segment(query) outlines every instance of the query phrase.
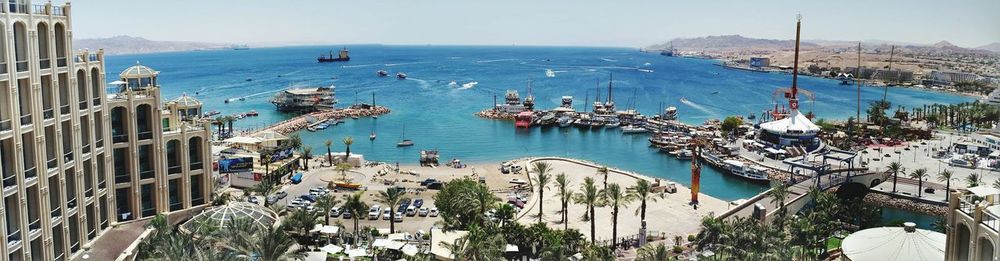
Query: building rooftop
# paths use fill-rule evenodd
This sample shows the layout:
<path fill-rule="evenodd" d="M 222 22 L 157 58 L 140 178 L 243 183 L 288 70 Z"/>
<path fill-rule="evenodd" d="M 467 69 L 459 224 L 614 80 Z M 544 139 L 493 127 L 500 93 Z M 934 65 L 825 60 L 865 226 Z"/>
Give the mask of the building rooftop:
<path fill-rule="evenodd" d="M 906 222 L 903 227 L 879 227 L 862 230 L 854 233 L 845 238 L 842 244 L 843 254 L 851 260 L 883 260 L 887 261 L 900 260 L 945 260 L 945 247 L 946 235 L 942 233 L 916 228 L 914 223 Z"/>
<path fill-rule="evenodd" d="M 182 94 L 182 95 L 175 99 L 170 102 L 176 103 L 180 108 L 200 107 L 203 104 L 199 100 L 193 97 L 189 96 L 185 94 Z"/>
<path fill-rule="evenodd" d="M 136 62 L 136 64 L 122 71 L 119 76 L 124 79 L 129 78 L 133 78 L 152 77 L 158 75 L 159 71 L 154 70 L 149 67 L 142 65 Z"/>

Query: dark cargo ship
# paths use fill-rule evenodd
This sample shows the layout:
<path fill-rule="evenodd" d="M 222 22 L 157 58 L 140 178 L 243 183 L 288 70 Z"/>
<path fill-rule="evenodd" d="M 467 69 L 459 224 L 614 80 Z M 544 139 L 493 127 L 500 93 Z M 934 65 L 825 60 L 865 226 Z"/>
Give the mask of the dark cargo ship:
<path fill-rule="evenodd" d="M 325 62 L 331 62 L 350 61 L 349 52 L 346 48 L 342 48 L 344 49 L 340 50 L 337 57 L 334 57 L 334 55 L 332 51 L 325 55 L 321 55 L 317 58 L 318 62 L 322 63 Z"/>

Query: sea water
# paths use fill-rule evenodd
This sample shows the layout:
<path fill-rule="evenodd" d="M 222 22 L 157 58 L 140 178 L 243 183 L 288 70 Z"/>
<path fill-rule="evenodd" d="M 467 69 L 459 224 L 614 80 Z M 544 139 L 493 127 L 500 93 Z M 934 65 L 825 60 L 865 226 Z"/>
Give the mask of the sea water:
<path fill-rule="evenodd" d="M 304 144 L 313 148 L 314 154 L 325 153 L 324 140 L 333 140 L 333 151 L 343 151 L 342 137 L 355 137 L 351 152 L 363 154 L 368 160 L 417 164 L 420 149 L 439 149 L 443 160 L 459 159 L 470 164 L 502 161 L 525 156 L 560 156 L 584 159 L 690 185 L 690 161 L 676 159 L 649 147 L 646 135 L 622 135 L 619 129 L 587 130 L 554 127 L 548 128 L 514 129 L 513 122 L 481 119 L 473 113 L 493 106 L 494 97 L 502 103 L 506 89 L 518 90 L 522 98 L 526 96 L 529 80 L 539 109 L 558 107 L 562 96 L 573 96 L 576 110 L 590 110 L 589 105 L 597 98 L 607 100 L 609 79 L 613 77 L 612 97 L 618 109 L 633 107 L 647 115 L 657 114 L 665 106 L 675 106 L 682 121 L 693 124 L 730 115 L 759 114 L 776 103 L 785 104 L 784 100 L 773 95 L 775 89 L 791 85 L 791 75 L 730 70 L 716 65 L 718 61 L 662 56 L 625 48 L 484 46 L 403 46 L 361 45 L 350 46 L 351 62 L 317 63 L 316 56 L 343 46 L 315 46 L 202 51 L 107 56 L 108 81 L 112 81 L 120 71 L 138 62 L 160 71 L 158 82 L 167 101 L 185 93 L 205 102 L 205 111 L 218 110 L 224 115 L 255 110 L 261 115 L 237 121 L 234 128 L 259 128 L 295 115 L 276 112 L 269 100 L 277 92 L 290 87 L 335 85 L 340 108 L 359 102 L 370 103 L 374 93 L 376 104 L 389 107 L 393 112 L 378 118 L 345 119 L 345 123 L 317 132 L 300 131 Z M 855 115 L 857 87 L 840 85 L 838 81 L 800 76 L 798 85 L 815 93 L 815 101 L 803 99 L 801 109 L 815 112 L 819 118 L 842 119 Z M 763 185 L 750 183 L 707 167 L 702 170 L 702 192 L 724 200 L 748 198 L 765 189 Z M 933 103 L 954 103 L 972 100 L 965 97 L 900 88 L 889 88 L 888 100 L 908 108 Z M 868 102 L 882 98 L 882 88 L 862 88 L 862 111 Z M 394 145 L 404 137 L 415 142 L 414 147 L 398 148 Z M 377 70 L 388 70 L 390 77 L 376 77 Z M 403 71 L 410 77 L 401 81 L 393 76 Z M 367 140 L 370 132 L 378 133 L 376 141 Z M 225 99 L 245 98 L 226 104 Z M 582 176 L 593 173 L 568 173 Z"/>

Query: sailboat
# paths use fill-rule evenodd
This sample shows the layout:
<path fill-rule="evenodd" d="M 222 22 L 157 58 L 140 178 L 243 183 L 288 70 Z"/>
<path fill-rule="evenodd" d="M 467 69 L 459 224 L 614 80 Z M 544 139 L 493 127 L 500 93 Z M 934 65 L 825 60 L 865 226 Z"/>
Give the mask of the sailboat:
<path fill-rule="evenodd" d="M 413 140 L 405 139 L 405 124 L 403 127 L 403 131 L 401 135 L 401 141 L 397 143 L 397 147 L 404 147 L 413 146 L 414 144 Z"/>

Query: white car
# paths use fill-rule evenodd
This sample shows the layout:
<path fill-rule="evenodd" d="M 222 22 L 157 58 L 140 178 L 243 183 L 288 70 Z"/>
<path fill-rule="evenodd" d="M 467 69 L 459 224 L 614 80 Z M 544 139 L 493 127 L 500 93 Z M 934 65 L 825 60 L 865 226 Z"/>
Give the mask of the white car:
<path fill-rule="evenodd" d="M 405 215 L 401 212 L 396 212 L 393 219 L 394 222 L 402 222 L 403 220 L 403 215 Z"/>
<path fill-rule="evenodd" d="M 383 209 L 382 219 L 384 220 L 388 220 L 392 219 L 392 211 L 389 209 L 385 209 L 384 211 Z"/>
<path fill-rule="evenodd" d="M 369 220 L 377 220 L 381 211 L 381 207 L 379 205 L 375 205 L 370 208 L 370 209 L 368 217 Z"/>
<path fill-rule="evenodd" d="M 411 205 L 406 208 L 405 214 L 408 216 L 412 216 L 416 215 L 416 212 L 417 208 Z"/>
<path fill-rule="evenodd" d="M 337 217 L 341 215 L 340 208 L 338 207 L 333 207 L 328 214 L 332 217 Z"/>
<path fill-rule="evenodd" d="M 431 217 L 437 217 L 438 215 L 438 210 L 435 206 L 435 208 L 431 208 L 428 215 Z"/>
<path fill-rule="evenodd" d="M 422 217 L 424 217 L 428 216 L 429 210 L 428 208 L 420 208 L 418 212 L 418 215 Z"/>
<path fill-rule="evenodd" d="M 527 181 L 517 178 L 511 178 L 509 182 L 513 184 L 519 184 L 517 185 L 523 184 L 527 184 Z"/>

